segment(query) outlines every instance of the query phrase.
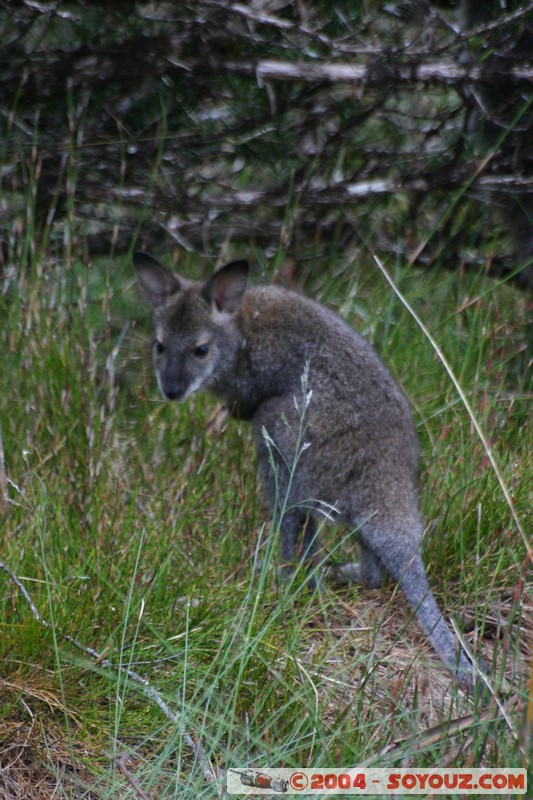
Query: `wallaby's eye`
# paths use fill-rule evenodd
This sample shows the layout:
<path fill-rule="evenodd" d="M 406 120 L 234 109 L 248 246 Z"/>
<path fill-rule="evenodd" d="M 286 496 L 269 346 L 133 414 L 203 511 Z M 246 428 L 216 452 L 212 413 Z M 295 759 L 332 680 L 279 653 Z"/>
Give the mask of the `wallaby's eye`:
<path fill-rule="evenodd" d="M 163 344 L 163 343 L 156 339 L 153 344 L 154 349 L 157 354 L 161 354 L 163 353 L 165 348 Z"/>
<path fill-rule="evenodd" d="M 210 346 L 208 343 L 204 343 L 197 346 L 194 351 L 194 355 L 198 358 L 204 358 L 208 355 Z"/>

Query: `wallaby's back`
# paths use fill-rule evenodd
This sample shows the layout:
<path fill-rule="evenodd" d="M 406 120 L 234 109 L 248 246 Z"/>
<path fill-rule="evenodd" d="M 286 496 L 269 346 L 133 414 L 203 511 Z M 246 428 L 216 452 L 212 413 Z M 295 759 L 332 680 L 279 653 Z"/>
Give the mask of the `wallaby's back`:
<path fill-rule="evenodd" d="M 260 449 L 264 449 L 263 426 L 269 432 L 276 431 L 275 440 L 290 464 L 294 459 L 295 435 L 302 424 L 295 402 L 302 404 L 301 378 L 307 367 L 307 385 L 312 394 L 303 423 L 303 437 L 309 445 L 299 458 L 298 478 L 307 494 L 297 500 L 315 498 L 338 508 L 341 514 L 350 513 L 349 525 L 355 523 L 350 508 L 356 505 L 359 519 L 379 510 L 381 514 L 392 503 L 391 511 L 397 514 L 401 491 L 408 493 L 404 500 L 412 507 L 418 448 L 408 402 L 369 343 L 337 316 L 311 300 L 278 287 L 261 287 L 247 290 L 235 319 L 242 345 L 235 376 L 219 389 L 228 403 L 246 416 L 252 415 Z"/>

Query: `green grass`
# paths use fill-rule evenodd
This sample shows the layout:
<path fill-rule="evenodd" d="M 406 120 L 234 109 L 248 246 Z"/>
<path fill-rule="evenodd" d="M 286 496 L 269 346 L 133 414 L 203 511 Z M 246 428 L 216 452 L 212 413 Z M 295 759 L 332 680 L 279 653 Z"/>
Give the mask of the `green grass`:
<path fill-rule="evenodd" d="M 213 400 L 199 395 L 180 407 L 160 401 L 149 361 L 149 313 L 140 307 L 131 266 L 125 257 L 86 263 L 72 242 L 61 252 L 51 250 L 49 232 L 36 232 L 30 212 L 17 259 L 2 277 L 0 303 L 3 362 L 0 419 L 8 482 L 0 541 L 0 557 L 27 590 L 46 625 L 36 620 L 20 587 L 0 570 L 0 739 L 13 753 L 11 776 L 22 786 L 33 768 L 44 786 L 58 797 L 135 798 L 141 789 L 152 798 L 208 798 L 218 793 L 192 755 L 189 736 L 202 746 L 213 772 L 237 766 L 520 766 L 527 763 L 528 645 L 531 597 L 525 542 L 467 410 L 433 346 L 366 253 L 310 265 L 306 292 L 337 310 L 372 340 L 413 402 L 423 453 L 420 499 L 428 526 L 425 558 L 435 594 L 471 645 L 480 648 L 491 667 L 492 692 L 502 692 L 506 715 L 493 703 L 488 709 L 453 686 L 392 585 L 378 591 L 325 589 L 311 598 L 300 576 L 284 589 L 276 581 L 276 537 L 262 502 L 249 428 L 227 418 Z M 385 264 L 397 287 L 420 316 L 453 369 L 485 435 L 520 524 L 527 534 L 533 447 L 528 411 L 532 393 L 527 384 L 527 297 L 480 274 L 424 273 L 390 262 Z M 351 552 L 346 533 L 326 528 L 322 541 L 336 556 Z M 424 731 L 472 713 L 474 721 L 458 731 L 444 725 L 434 737 Z M 194 275 L 209 268 L 184 258 L 180 267 Z M 269 269 L 260 254 L 251 254 L 261 272 Z M 131 670 L 147 681 L 150 689 L 131 679 Z M 66 636 L 101 655 L 97 660 Z M 153 694 L 166 702 L 170 714 L 163 713 Z"/>

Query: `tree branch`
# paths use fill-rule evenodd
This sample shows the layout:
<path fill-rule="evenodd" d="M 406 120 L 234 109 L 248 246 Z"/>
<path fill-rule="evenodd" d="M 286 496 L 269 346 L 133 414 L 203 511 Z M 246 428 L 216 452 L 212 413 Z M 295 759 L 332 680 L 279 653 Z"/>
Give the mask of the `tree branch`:
<path fill-rule="evenodd" d="M 348 182 L 328 185 L 317 181 L 310 182 L 306 187 L 297 187 L 300 207 L 315 208 L 328 205 L 335 206 L 351 204 L 357 200 L 379 195 L 395 194 L 404 192 L 415 193 L 423 193 L 436 189 L 460 188 L 471 177 L 471 172 L 463 169 L 449 172 L 446 180 L 440 176 L 423 175 L 405 179 L 379 178 L 356 182 Z M 278 191 L 273 190 L 235 189 L 228 187 L 227 191 L 209 194 L 199 198 L 181 198 L 183 208 L 193 212 L 196 208 L 224 211 L 242 209 L 250 209 L 263 206 L 282 208 L 290 201 L 289 193 L 283 188 Z M 499 192 L 518 190 L 522 193 L 533 193 L 533 178 L 508 175 L 490 175 L 477 177 L 471 182 L 470 187 Z M 120 199 L 124 199 L 124 194 L 120 188 L 109 187 L 109 193 Z M 164 209 L 164 197 L 157 206 Z"/>
<path fill-rule="evenodd" d="M 452 60 L 423 63 L 416 61 L 397 61 L 381 59 L 365 64 L 301 62 L 297 64 L 278 60 L 263 60 L 255 63 L 227 62 L 224 67 L 230 72 L 243 75 L 250 75 L 253 68 L 259 81 L 301 81 L 314 84 L 329 83 L 363 83 L 367 86 L 379 86 L 389 83 L 419 84 L 438 83 L 449 85 L 456 85 L 466 83 L 501 84 L 503 80 L 508 81 L 533 83 L 533 65 L 499 65 L 484 64 L 462 65 Z"/>

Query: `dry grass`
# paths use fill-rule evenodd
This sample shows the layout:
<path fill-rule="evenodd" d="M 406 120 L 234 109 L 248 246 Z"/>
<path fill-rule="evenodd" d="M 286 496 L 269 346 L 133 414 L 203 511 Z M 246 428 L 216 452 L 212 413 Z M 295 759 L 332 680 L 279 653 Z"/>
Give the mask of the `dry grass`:
<path fill-rule="evenodd" d="M 99 796 L 86 788 L 92 784 L 91 771 L 83 765 L 102 758 L 81 744 L 74 745 L 67 740 L 64 729 L 59 725 L 54 725 L 47 713 L 32 712 L 27 705 L 28 713 L 24 718 L 0 718 L 0 797 L 4 800 L 50 800 L 57 797 L 90 800 L 98 800 Z M 51 696 L 41 698 L 44 703 L 55 702 Z M 0 700 L 3 700 L 4 690 L 0 682 Z M 22 694 L 27 694 L 28 686 L 26 680 Z M 38 690 L 32 696 L 41 694 Z"/>

